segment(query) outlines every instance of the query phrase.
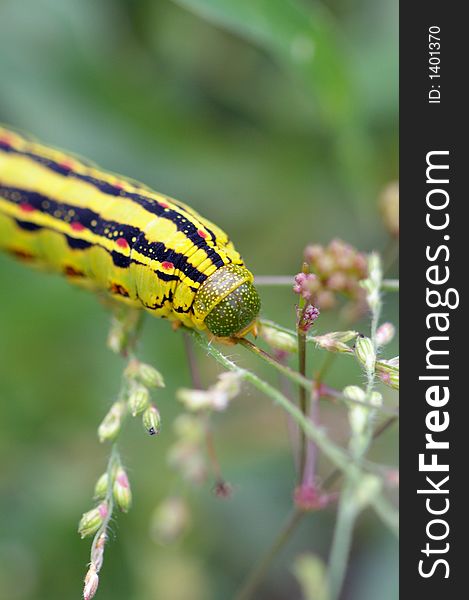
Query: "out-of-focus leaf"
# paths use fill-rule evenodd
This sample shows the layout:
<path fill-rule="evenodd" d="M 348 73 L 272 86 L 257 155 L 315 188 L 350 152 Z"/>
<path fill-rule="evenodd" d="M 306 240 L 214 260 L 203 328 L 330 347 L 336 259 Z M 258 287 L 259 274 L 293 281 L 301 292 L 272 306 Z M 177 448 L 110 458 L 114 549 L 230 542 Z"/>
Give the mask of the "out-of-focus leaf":
<path fill-rule="evenodd" d="M 338 33 L 334 27 L 330 17 L 319 5 L 311 3 L 307 5 L 297 0 L 173 0 L 204 18 L 237 34 L 246 38 L 270 52 L 277 60 L 299 76 L 313 94 L 322 117 L 329 126 L 337 127 L 347 122 L 353 112 L 354 97 L 350 92 L 351 86 L 347 71 L 345 54 Z"/>
<path fill-rule="evenodd" d="M 329 151 L 337 165 L 341 166 L 338 176 L 357 208 L 362 193 L 372 193 L 367 187 L 374 151 L 367 134 L 359 126 L 359 113 L 352 67 L 349 63 L 348 52 L 339 32 L 334 25 L 333 19 L 321 5 L 313 2 L 307 3 L 302 0 L 172 0 L 205 19 L 249 40 L 271 54 L 277 62 L 295 75 L 302 82 L 318 113 L 318 121 L 333 141 Z"/>
<path fill-rule="evenodd" d="M 300 584 L 302 591 L 304 600 L 329 600 L 330 597 L 328 589 L 325 566 L 323 562 L 319 557 L 310 554 L 306 554 L 297 558 L 293 566 L 293 571 Z"/>

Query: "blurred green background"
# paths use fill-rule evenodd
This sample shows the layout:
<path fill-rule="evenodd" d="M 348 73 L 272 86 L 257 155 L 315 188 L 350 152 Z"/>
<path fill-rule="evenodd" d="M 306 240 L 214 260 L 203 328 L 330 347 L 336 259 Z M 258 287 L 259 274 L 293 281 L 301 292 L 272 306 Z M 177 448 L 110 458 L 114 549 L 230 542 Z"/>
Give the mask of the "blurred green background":
<path fill-rule="evenodd" d="M 385 248 L 389 242 L 376 205 L 382 188 L 397 177 L 397 3 L 393 0 L 178 0 L 0 0 L 0 120 L 52 144 L 85 156 L 106 168 L 127 175 L 188 203 L 229 232 L 249 267 L 257 274 L 293 274 L 299 270 L 304 245 L 340 237 L 365 251 Z M 57 277 L 36 273 L 2 255 L 0 259 L 0 598 L 12 600 L 61 600 L 79 597 L 90 545 L 76 534 L 77 519 L 90 505 L 94 481 L 105 467 L 107 450 L 96 440 L 95 429 L 117 391 L 123 362 L 104 347 L 109 318 L 93 296 L 75 289 Z M 226 478 L 234 485 L 234 496 L 225 502 L 213 497 L 209 485 L 190 492 L 166 464 L 166 452 L 173 439 L 171 424 L 179 410 L 173 392 L 190 381 L 181 336 L 172 332 L 166 323 L 147 318 L 139 356 L 158 366 L 165 376 L 168 387 L 157 397 L 164 427 L 158 439 L 146 438 L 138 422 L 129 422 L 120 445 L 134 490 L 134 508 L 112 526 L 117 538 L 107 549 L 98 597 L 103 600 L 229 600 L 258 555 L 266 548 L 288 513 L 295 479 L 285 419 L 281 411 L 251 389 L 216 421 L 215 440 Z M 372 514 L 359 520 L 344 597 L 349 600 L 397 599 L 397 544 Z M 310 550 L 327 557 L 334 520 L 334 510 L 309 517 L 274 567 L 256 600 L 294 600 L 302 596 L 290 569 L 295 555 Z M 182 493 L 190 499 L 192 526 L 185 538 L 170 546 L 157 546 L 148 533 L 153 508 L 170 493 Z M 295 323 L 294 296 L 289 289 L 263 288 L 263 314 L 289 327 Z M 353 361 L 337 360 L 328 382 L 338 387 L 363 380 Z M 397 463 L 395 429 L 377 442 L 371 458 L 391 465 Z M 346 416 L 340 407 L 324 408 L 324 418 L 336 440 L 346 441 Z M 198 356 L 206 384 L 213 383 L 218 369 L 209 358 Z M 324 313 L 317 325 L 321 333 L 336 328 L 337 315 Z M 397 322 L 396 298 L 387 297 L 384 317 Z M 263 369 L 236 347 L 229 352 L 241 363 Z"/>

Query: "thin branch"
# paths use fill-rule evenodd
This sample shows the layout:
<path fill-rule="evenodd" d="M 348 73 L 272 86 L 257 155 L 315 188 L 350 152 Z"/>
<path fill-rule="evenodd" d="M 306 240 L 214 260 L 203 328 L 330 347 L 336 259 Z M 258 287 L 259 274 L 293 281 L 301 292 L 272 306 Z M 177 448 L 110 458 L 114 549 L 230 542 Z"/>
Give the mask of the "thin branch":
<path fill-rule="evenodd" d="M 363 508 L 358 501 L 356 492 L 360 484 L 360 478 L 350 469 L 345 475 L 346 481 L 341 493 L 338 508 L 338 514 L 331 549 L 328 572 L 331 600 L 337 600 L 342 589 L 347 569 L 347 562 L 351 547 L 353 531 L 357 517 Z M 371 311 L 371 320 L 370 335 L 372 347 L 372 358 L 364 363 L 364 368 L 367 379 L 365 403 L 370 407 L 366 415 L 366 425 L 362 428 L 352 428 L 352 434 L 349 446 L 356 461 L 361 460 L 365 454 L 373 438 L 372 424 L 375 411 L 371 407 L 373 406 L 372 397 L 375 380 L 375 367 L 378 345 L 376 336 L 377 328 L 382 308 L 382 303 L 380 293 L 382 286 L 382 268 L 380 259 L 377 254 L 371 254 L 368 261 L 369 269 L 369 276 L 366 282 L 367 301 Z M 389 503 L 379 494 L 378 502 L 374 501 L 374 508 L 388 526 L 398 525 L 397 520 L 388 514 Z"/>
<path fill-rule="evenodd" d="M 242 338 L 238 343 L 274 368 L 292 381 L 303 387 L 306 391 L 310 392 L 313 386 L 316 382 L 307 378 L 300 373 L 294 370 L 287 365 L 280 362 L 274 357 L 249 340 Z M 321 386 L 321 396 L 325 397 L 329 396 L 348 404 L 353 403 L 361 404 L 361 401 L 356 401 L 345 396 L 339 391 L 327 386 Z M 385 407 L 376 408 L 381 412 L 391 414 L 396 416 L 396 411 Z M 331 363 L 336 355 L 329 353 Z M 323 368 L 329 368 L 330 364 L 323 365 Z M 320 372 L 321 381 L 323 377 L 322 368 Z"/>
<path fill-rule="evenodd" d="M 360 467 L 354 463 L 346 452 L 329 439 L 324 430 L 316 426 L 302 413 L 300 409 L 278 390 L 250 371 L 239 367 L 216 348 L 199 332 L 192 330 L 191 334 L 203 349 L 225 368 L 238 373 L 240 377 L 251 384 L 278 404 L 292 417 L 305 432 L 307 436 L 315 442 L 326 457 L 342 471 L 350 473 L 357 477 L 362 474 Z M 387 524 L 395 522 L 393 514 L 385 515 Z M 374 508 L 379 494 L 371 500 L 371 504 Z M 393 507 L 385 507 L 385 510 L 391 513 L 395 512 Z M 391 527 L 392 531 L 397 535 L 396 527 Z"/>
<path fill-rule="evenodd" d="M 261 286 L 282 286 L 284 287 L 289 286 L 293 287 L 294 281 L 293 276 L 284 275 L 274 276 L 264 275 L 260 275 L 255 277 L 255 281 L 256 285 Z M 381 289 L 384 291 L 395 292 L 399 292 L 399 280 L 395 279 L 384 279 L 382 282 Z"/>
<path fill-rule="evenodd" d="M 378 438 L 394 424 L 398 421 L 398 417 L 392 416 L 385 420 L 375 431 L 373 435 L 373 441 Z M 334 468 L 325 478 L 322 483 L 324 489 L 330 488 L 342 475 L 342 471 L 338 468 Z"/>
<path fill-rule="evenodd" d="M 278 276 L 260 275 L 254 277 L 256 286 L 288 286 L 293 287 L 294 283 L 294 276 L 288 276 L 290 275 L 282 276 Z"/>
<path fill-rule="evenodd" d="M 305 375 L 306 371 L 306 335 L 300 331 L 300 327 L 297 328 L 298 350 L 298 369 L 301 376 L 306 379 Z M 299 481 L 301 483 L 306 462 L 307 444 L 306 436 L 304 431 L 300 431 L 299 469 L 298 471 Z M 308 391 L 310 396 L 314 386 L 312 381 L 309 389 L 300 383 L 298 392 L 299 396 L 299 405 L 300 409 L 304 415 L 307 415 L 308 409 Z"/>
<path fill-rule="evenodd" d="M 259 561 L 251 572 L 243 586 L 235 598 L 235 600 L 247 600 L 252 597 L 254 593 L 266 575 L 272 564 L 275 559 L 284 547 L 307 513 L 296 508 L 267 551 Z M 378 499 L 376 506 L 377 511 L 390 528 L 397 529 L 398 525 L 396 512 L 387 505 L 385 500 Z M 397 417 L 393 416 L 378 426 L 373 435 L 373 440 L 377 439 L 395 423 L 398 421 Z M 337 467 L 324 480 L 322 484 L 323 489 L 329 488 L 342 475 L 342 471 Z M 336 355 L 327 355 L 333 357 Z"/>

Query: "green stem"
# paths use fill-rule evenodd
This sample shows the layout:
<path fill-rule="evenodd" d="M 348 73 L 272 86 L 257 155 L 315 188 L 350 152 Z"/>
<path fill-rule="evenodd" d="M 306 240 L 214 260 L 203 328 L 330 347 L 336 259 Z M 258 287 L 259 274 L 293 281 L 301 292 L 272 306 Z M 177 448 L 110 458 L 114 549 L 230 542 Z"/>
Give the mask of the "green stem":
<path fill-rule="evenodd" d="M 346 474 L 346 481 L 339 500 L 338 513 L 332 544 L 328 573 L 331 600 L 338 600 L 345 576 L 352 540 L 352 533 L 360 508 L 354 498 L 361 479 L 351 468 Z M 371 401 L 375 378 L 376 357 L 378 348 L 376 333 L 382 307 L 380 292 L 382 288 L 382 270 L 380 260 L 377 255 L 371 255 L 369 259 L 369 275 L 367 291 L 367 300 L 371 310 L 371 331 L 370 336 L 373 348 L 374 360 L 368 362 L 365 371 L 367 381 L 365 402 L 370 407 L 366 414 L 367 421 L 363 430 L 353 430 L 349 446 L 356 462 L 360 461 L 365 454 L 373 438 L 372 424 L 375 412 L 371 407 Z M 377 497 L 374 498 L 374 508 L 388 526 L 395 524 L 394 519 L 388 515 L 389 503 L 380 495 L 377 502 Z"/>
<path fill-rule="evenodd" d="M 294 281 L 294 277 L 286 275 L 288 276 L 256 276 L 255 281 L 256 285 L 261 286 L 288 286 L 293 287 Z M 399 291 L 399 280 L 395 279 L 385 279 L 382 281 L 382 285 L 381 289 L 384 291 L 397 292 Z M 267 320 L 263 321 L 267 324 Z"/>
<path fill-rule="evenodd" d="M 285 275 L 287 276 L 278 276 L 260 275 L 254 277 L 256 286 L 290 286 L 292 289 L 295 282 L 293 276 Z"/>
<path fill-rule="evenodd" d="M 120 456 L 117 448 L 117 444 L 113 443 L 106 470 L 108 483 L 105 499 L 107 509 L 107 513 L 99 529 L 95 534 L 91 548 L 91 557 L 93 557 L 96 545 L 99 541 L 103 533 L 106 534 L 114 509 L 114 505 L 113 486 L 115 478 L 115 473 L 120 463 Z"/>
<path fill-rule="evenodd" d="M 398 416 L 392 416 L 385 420 L 374 432 L 372 437 L 373 441 L 380 437 L 385 431 L 398 421 Z M 325 478 L 322 483 L 323 488 L 326 489 L 330 488 L 342 475 L 342 471 L 338 468 L 334 468 Z"/>
<path fill-rule="evenodd" d="M 330 594 L 331 600 L 338 599 L 342 587 L 345 576 L 355 520 L 356 516 L 356 511 L 352 505 L 350 497 L 353 492 L 349 483 L 342 492 L 338 510 L 336 525 L 333 540 L 328 573 Z"/>
<path fill-rule="evenodd" d="M 292 512 L 292 513 L 269 549 L 263 556 L 251 572 L 240 590 L 236 595 L 234 600 L 247 600 L 251 599 L 261 583 L 264 579 L 270 567 L 275 559 L 286 544 L 302 519 L 305 513 L 297 509 Z"/>
<path fill-rule="evenodd" d="M 238 343 L 264 361 L 291 380 L 304 388 L 309 393 L 314 385 L 318 383 L 318 378 L 314 381 L 307 378 L 299 372 L 293 370 L 287 365 L 283 364 L 249 340 L 241 338 Z M 345 396 L 340 392 L 328 386 L 326 395 L 349 404 L 356 403 L 361 404 L 361 402 L 353 400 Z M 323 379 L 325 370 L 330 366 L 337 355 L 330 353 L 318 375 L 320 382 Z M 395 416 L 395 411 L 380 406 L 377 410 L 386 413 L 391 413 Z"/>
<path fill-rule="evenodd" d="M 208 342 L 204 335 L 192 329 L 191 334 L 203 349 L 225 368 L 238 373 L 242 379 L 250 383 L 260 391 L 269 397 L 286 411 L 305 432 L 308 437 L 314 441 L 328 459 L 342 471 L 346 473 L 352 472 L 356 475 L 362 472 L 345 452 L 330 440 L 323 428 L 318 427 L 302 413 L 300 409 L 278 390 L 250 371 L 239 367 L 219 351 L 212 343 Z M 394 523 L 393 514 L 388 514 L 387 523 Z M 393 507 L 386 508 L 390 513 L 394 511 Z M 393 533 L 397 534 L 395 527 L 391 527 Z M 372 507 L 375 503 L 376 498 L 371 500 Z"/>
<path fill-rule="evenodd" d="M 298 330 L 298 363 L 299 373 L 306 379 L 305 375 L 306 371 L 306 348 L 305 335 Z M 298 472 L 299 482 L 300 484 L 303 477 L 306 460 L 307 444 L 305 432 L 301 429 L 300 434 L 299 463 L 299 467 Z M 299 405 L 301 412 L 306 416 L 308 412 L 307 400 L 307 388 L 301 384 L 299 386 Z M 314 385 L 312 381 L 308 391 L 311 393 Z"/>
<path fill-rule="evenodd" d="M 238 343 L 264 361 L 291 380 L 309 390 L 312 385 L 312 381 L 308 379 L 303 375 L 292 369 L 287 365 L 280 362 L 271 355 L 246 338 L 240 338 Z"/>

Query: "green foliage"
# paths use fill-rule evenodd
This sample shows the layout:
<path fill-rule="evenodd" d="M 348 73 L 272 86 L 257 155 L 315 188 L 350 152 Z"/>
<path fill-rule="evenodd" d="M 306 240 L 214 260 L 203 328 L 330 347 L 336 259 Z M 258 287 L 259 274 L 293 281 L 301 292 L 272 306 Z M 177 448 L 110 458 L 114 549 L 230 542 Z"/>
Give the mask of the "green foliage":
<path fill-rule="evenodd" d="M 347 122 L 353 109 L 354 95 L 350 93 L 351 85 L 346 56 L 340 36 L 327 11 L 319 3 L 306 3 L 294 0 L 239 0 L 235 2 L 228 0 L 174 0 L 202 17 L 243 37 L 269 52 L 288 71 L 295 73 L 305 84 L 307 92 L 315 97 L 319 110 L 319 117 L 324 125 L 339 129 Z"/>

